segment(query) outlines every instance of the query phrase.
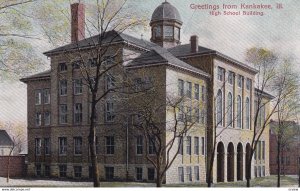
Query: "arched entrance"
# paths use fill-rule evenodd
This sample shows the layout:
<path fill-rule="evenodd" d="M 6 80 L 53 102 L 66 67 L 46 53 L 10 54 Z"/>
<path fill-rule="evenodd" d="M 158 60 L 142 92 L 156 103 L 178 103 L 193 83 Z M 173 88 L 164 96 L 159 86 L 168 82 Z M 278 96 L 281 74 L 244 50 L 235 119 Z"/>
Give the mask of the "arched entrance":
<path fill-rule="evenodd" d="M 234 148 L 233 143 L 229 143 L 227 150 L 227 181 L 229 182 L 233 182 L 234 180 Z"/>
<path fill-rule="evenodd" d="M 243 147 L 241 143 L 239 143 L 237 147 L 237 180 L 243 180 Z"/>
<path fill-rule="evenodd" d="M 217 182 L 224 182 L 224 146 L 222 142 L 219 142 L 217 148 Z"/>
<path fill-rule="evenodd" d="M 250 175 L 251 170 L 248 169 L 250 165 L 249 166 L 248 162 L 250 158 L 251 147 L 249 143 L 247 143 L 246 148 L 246 154 L 245 161 L 246 169 L 245 167 L 246 171 L 246 178 L 250 177 L 251 179 L 251 173 Z"/>

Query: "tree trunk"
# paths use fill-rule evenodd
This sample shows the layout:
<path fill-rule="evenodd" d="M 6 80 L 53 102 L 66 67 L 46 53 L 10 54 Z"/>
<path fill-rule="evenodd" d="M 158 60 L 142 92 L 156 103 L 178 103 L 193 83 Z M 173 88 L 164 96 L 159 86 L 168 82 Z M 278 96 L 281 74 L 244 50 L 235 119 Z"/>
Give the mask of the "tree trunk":
<path fill-rule="evenodd" d="M 157 171 L 156 185 L 156 187 L 162 187 L 162 178 L 160 174 L 160 167 L 158 164 Z"/>
<path fill-rule="evenodd" d="M 277 171 L 277 187 L 280 187 L 280 175 L 281 167 L 280 152 L 280 138 L 278 138 L 277 145 L 277 162 L 278 160 L 277 166 L 278 170 Z"/>
<path fill-rule="evenodd" d="M 251 155 L 250 157 L 246 157 L 246 169 L 247 167 L 246 172 L 247 187 L 250 187 L 251 173 Z"/>
<path fill-rule="evenodd" d="M 7 171 L 7 184 L 9 182 L 10 176 L 10 158 L 11 152 L 8 157 Z"/>
<path fill-rule="evenodd" d="M 211 157 L 210 162 L 208 175 L 207 180 L 207 186 L 209 187 L 213 186 L 212 185 L 213 180 L 212 177 L 213 166 L 215 155 L 214 149 L 212 153 L 211 152 Z"/>

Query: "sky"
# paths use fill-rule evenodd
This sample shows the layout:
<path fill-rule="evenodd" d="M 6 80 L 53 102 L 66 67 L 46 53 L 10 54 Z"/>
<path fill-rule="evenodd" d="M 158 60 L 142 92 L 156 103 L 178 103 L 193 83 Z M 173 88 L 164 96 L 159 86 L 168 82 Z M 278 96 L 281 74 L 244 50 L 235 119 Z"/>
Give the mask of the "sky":
<path fill-rule="evenodd" d="M 295 58 L 298 69 L 300 58 L 300 1 L 296 0 L 207 0 L 167 0 L 177 8 L 181 16 L 183 23 L 181 33 L 181 41 L 183 45 L 189 43 L 190 35 L 198 35 L 199 39 L 199 45 L 216 50 L 235 59 L 243 62 L 246 50 L 252 47 L 264 47 L 275 51 L 283 55 Z M 27 121 L 27 94 L 26 85 L 18 81 L 0 82 L 1 91 L 0 92 L 0 121 Z M 273 8 L 270 10 L 264 10 L 264 16 L 254 16 L 234 15 L 228 16 L 224 15 L 214 16 L 208 13 L 212 10 L 196 9 L 192 9 L 190 5 L 217 5 L 221 8 L 217 11 L 224 13 L 222 8 L 223 4 L 240 6 L 241 3 L 251 4 L 270 4 Z M 161 4 L 164 0 L 129 0 L 134 9 L 139 10 L 146 15 L 150 22 L 151 16 L 156 7 Z M 44 40 L 32 40 L 35 50 L 43 57 L 42 53 L 50 49 L 50 44 Z M 137 37 L 142 37 L 146 40 L 150 39 L 151 32 L 149 27 L 144 30 L 140 30 L 130 34 Z M 46 69 L 51 62 L 44 56 Z M 276 9 L 276 3 L 282 3 L 282 9 Z M 238 10 L 225 10 L 228 11 L 245 11 L 238 8 Z M 90 0 L 84 0 L 87 4 Z"/>

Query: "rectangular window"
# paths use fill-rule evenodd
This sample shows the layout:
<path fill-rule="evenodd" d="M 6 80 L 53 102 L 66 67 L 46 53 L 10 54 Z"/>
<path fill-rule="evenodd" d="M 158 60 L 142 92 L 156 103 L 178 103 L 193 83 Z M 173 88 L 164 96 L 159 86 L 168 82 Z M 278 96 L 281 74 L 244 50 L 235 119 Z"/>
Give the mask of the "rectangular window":
<path fill-rule="evenodd" d="M 110 100 L 111 101 L 106 101 L 105 108 L 105 118 L 106 122 L 113 122 L 115 117 L 114 108 L 114 102 Z"/>
<path fill-rule="evenodd" d="M 66 63 L 60 63 L 59 66 L 59 70 L 60 72 L 64 72 L 67 71 L 67 67 Z"/>
<path fill-rule="evenodd" d="M 178 79 L 178 95 L 182 97 L 183 95 L 184 97 L 184 81 L 180 79 Z"/>
<path fill-rule="evenodd" d="M 219 81 L 224 81 L 224 76 L 225 70 L 223 68 L 219 67 L 218 66 L 217 77 Z"/>
<path fill-rule="evenodd" d="M 205 138 L 203 137 L 201 137 L 201 154 L 204 155 L 205 155 Z"/>
<path fill-rule="evenodd" d="M 114 167 L 105 167 L 105 174 L 106 180 L 113 180 L 114 178 Z"/>
<path fill-rule="evenodd" d="M 60 80 L 59 84 L 60 94 L 62 96 L 67 95 L 67 80 Z"/>
<path fill-rule="evenodd" d="M 184 120 L 184 105 L 182 101 L 181 101 L 178 106 L 180 107 L 178 107 L 179 111 L 178 116 L 178 121 L 183 122 Z"/>
<path fill-rule="evenodd" d="M 59 165 L 59 171 L 60 177 L 67 177 L 67 165 Z"/>
<path fill-rule="evenodd" d="M 50 138 L 44 138 L 44 149 L 45 155 L 50 155 L 51 149 L 51 145 Z"/>
<path fill-rule="evenodd" d="M 195 90 L 194 95 L 196 100 L 199 100 L 200 99 L 199 95 L 200 97 L 200 91 L 199 84 L 195 84 L 194 87 L 195 89 L 194 92 Z"/>
<path fill-rule="evenodd" d="M 35 138 L 35 154 L 37 155 L 41 155 L 42 140 L 39 138 Z"/>
<path fill-rule="evenodd" d="M 178 167 L 178 172 L 179 182 L 184 182 L 184 171 L 183 167 Z"/>
<path fill-rule="evenodd" d="M 258 148 L 258 159 L 261 160 L 261 141 L 258 141 L 257 150 Z"/>
<path fill-rule="evenodd" d="M 202 101 L 205 102 L 206 100 L 206 87 L 204 86 L 202 86 Z"/>
<path fill-rule="evenodd" d="M 194 172 L 195 180 L 197 181 L 201 180 L 200 179 L 199 166 L 194 166 Z"/>
<path fill-rule="evenodd" d="M 60 137 L 58 138 L 59 142 L 59 155 L 66 155 L 67 153 L 67 138 L 65 137 Z"/>
<path fill-rule="evenodd" d="M 178 154 L 184 155 L 183 154 L 183 138 L 182 137 L 178 137 Z"/>
<path fill-rule="evenodd" d="M 265 160 L 265 141 L 262 141 L 262 159 Z"/>
<path fill-rule="evenodd" d="M 238 86 L 239 88 L 243 88 L 243 76 L 239 75 L 238 76 Z"/>
<path fill-rule="evenodd" d="M 188 180 L 191 181 L 192 181 L 192 171 L 191 167 L 186 167 L 187 175 Z"/>
<path fill-rule="evenodd" d="M 191 97 L 192 95 L 192 83 L 190 82 L 186 82 L 186 87 L 187 85 L 186 90 L 186 96 L 189 98 L 193 98 Z"/>
<path fill-rule="evenodd" d="M 136 180 L 138 181 L 142 181 L 143 179 L 143 168 L 139 167 L 137 167 L 136 170 Z"/>
<path fill-rule="evenodd" d="M 265 166 L 262 166 L 262 175 L 264 178 L 265 174 Z"/>
<path fill-rule="evenodd" d="M 81 155 L 82 153 L 82 137 L 74 137 L 74 154 L 77 155 Z"/>
<path fill-rule="evenodd" d="M 202 124 L 206 124 L 206 114 L 205 109 L 202 109 L 201 114 L 201 120 Z"/>
<path fill-rule="evenodd" d="M 82 174 L 82 167 L 80 166 L 74 166 L 74 177 L 77 178 L 81 178 Z"/>
<path fill-rule="evenodd" d="M 107 75 L 106 78 L 106 90 L 114 89 L 115 87 L 116 80 L 114 76 L 112 75 Z"/>
<path fill-rule="evenodd" d="M 35 105 L 41 105 L 42 103 L 42 91 L 40 90 L 35 90 Z"/>
<path fill-rule="evenodd" d="M 148 155 L 149 154 L 155 154 L 155 138 L 153 137 L 151 138 L 149 138 Z"/>
<path fill-rule="evenodd" d="M 45 170 L 45 174 L 44 172 L 45 177 L 50 177 L 50 174 L 51 170 L 49 165 L 46 165 L 44 166 Z"/>
<path fill-rule="evenodd" d="M 230 71 L 228 74 L 228 83 L 232 85 L 233 85 L 234 79 L 234 73 Z"/>
<path fill-rule="evenodd" d="M 80 68 L 82 64 L 81 60 L 77 60 L 73 62 L 72 61 L 72 65 L 73 69 L 80 69 Z"/>
<path fill-rule="evenodd" d="M 246 84 L 246 88 L 247 90 L 251 90 L 252 88 L 252 80 L 248 78 L 247 79 Z"/>
<path fill-rule="evenodd" d="M 199 155 L 199 137 L 194 137 L 194 154 Z"/>
<path fill-rule="evenodd" d="M 36 176 L 41 176 L 41 164 L 36 164 L 35 166 L 36 172 Z"/>
<path fill-rule="evenodd" d="M 187 107 L 187 116 L 186 114 L 187 119 L 185 119 L 189 122 L 192 122 L 192 108 L 191 107 Z"/>
<path fill-rule="evenodd" d="M 143 136 L 137 136 L 136 139 L 136 153 L 139 155 L 143 154 Z"/>
<path fill-rule="evenodd" d="M 67 105 L 65 104 L 61 104 L 59 107 L 59 118 L 60 124 L 66 124 L 68 122 L 67 117 L 68 116 L 67 111 Z"/>
<path fill-rule="evenodd" d="M 45 126 L 49 126 L 50 124 L 51 116 L 50 112 L 45 112 L 44 115 L 44 124 Z"/>
<path fill-rule="evenodd" d="M 36 126 L 41 126 L 42 120 L 42 114 L 40 113 L 36 113 Z"/>
<path fill-rule="evenodd" d="M 98 137 L 96 135 L 96 154 L 100 154 L 100 142 Z"/>
<path fill-rule="evenodd" d="M 200 123 L 200 112 L 199 108 L 195 108 L 195 121 L 196 123 Z"/>
<path fill-rule="evenodd" d="M 114 145 L 115 147 L 114 142 L 114 137 L 112 136 L 106 136 L 106 154 L 114 154 Z"/>
<path fill-rule="evenodd" d="M 148 180 L 153 181 L 155 178 L 155 169 L 153 168 L 148 168 Z"/>
<path fill-rule="evenodd" d="M 172 39 L 173 37 L 174 31 L 173 26 L 163 26 L 164 37 L 168 39 Z"/>
<path fill-rule="evenodd" d="M 73 81 L 74 85 L 74 95 L 78 95 L 82 94 L 83 88 L 83 86 L 82 79 L 74 79 L 74 83 Z"/>
<path fill-rule="evenodd" d="M 43 98 L 44 104 L 50 104 L 50 89 L 44 89 L 43 92 Z"/>
<path fill-rule="evenodd" d="M 254 169 L 255 177 L 257 177 L 257 167 L 255 165 Z"/>
<path fill-rule="evenodd" d="M 76 103 L 74 107 L 74 123 L 78 124 L 81 123 L 82 123 L 82 104 L 80 103 Z"/>
<path fill-rule="evenodd" d="M 186 147 L 186 154 L 191 155 L 191 136 L 187 136 Z"/>

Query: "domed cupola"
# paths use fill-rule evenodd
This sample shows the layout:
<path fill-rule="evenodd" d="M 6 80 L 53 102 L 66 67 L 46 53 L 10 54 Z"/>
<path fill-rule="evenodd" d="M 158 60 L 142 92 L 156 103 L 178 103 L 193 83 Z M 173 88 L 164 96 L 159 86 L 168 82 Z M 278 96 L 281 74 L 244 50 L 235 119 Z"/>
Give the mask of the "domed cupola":
<path fill-rule="evenodd" d="M 180 32 L 182 24 L 182 21 L 179 13 L 177 9 L 168 2 L 166 1 L 156 8 L 152 15 L 151 21 L 150 24 L 152 30 L 152 34 L 151 41 L 165 48 L 170 48 L 176 46 L 181 43 L 180 42 Z"/>

